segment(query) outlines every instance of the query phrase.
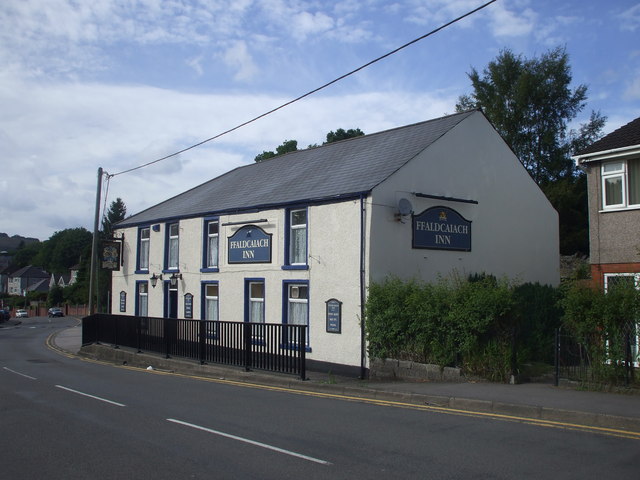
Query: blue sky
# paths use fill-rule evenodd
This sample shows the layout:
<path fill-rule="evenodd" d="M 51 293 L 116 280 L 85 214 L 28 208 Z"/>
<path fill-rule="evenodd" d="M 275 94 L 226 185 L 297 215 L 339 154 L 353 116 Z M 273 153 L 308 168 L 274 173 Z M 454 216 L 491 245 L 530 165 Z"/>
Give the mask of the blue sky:
<path fill-rule="evenodd" d="M 0 174 L 0 232 L 47 239 L 56 231 L 82 226 L 92 231 L 98 166 L 113 174 L 157 159 L 227 130 L 342 75 L 485 3 L 481 0 L 91 0 L 5 0 L 0 3 Z M 113 177 L 108 185 L 107 206 L 119 195 L 133 214 L 236 167 L 253 161 L 255 155 L 294 138 L 301 147 L 322 142 L 329 130 L 355 128 L 371 133 L 453 113 L 458 96 L 472 91 L 467 74 L 473 66 L 480 71 L 506 47 L 530 59 L 558 46 L 565 47 L 570 57 L 574 85 L 587 84 L 589 102 L 572 127 L 586 121 L 592 109 L 608 117 L 607 133 L 640 116 L 640 0 L 499 0 L 478 13 L 314 95 L 221 138 L 173 158 L 134 172 Z"/>

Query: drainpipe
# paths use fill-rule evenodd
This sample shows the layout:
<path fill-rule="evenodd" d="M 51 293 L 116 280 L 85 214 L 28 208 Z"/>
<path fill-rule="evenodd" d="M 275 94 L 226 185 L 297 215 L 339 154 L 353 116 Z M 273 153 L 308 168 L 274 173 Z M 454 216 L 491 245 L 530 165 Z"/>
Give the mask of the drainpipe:
<path fill-rule="evenodd" d="M 365 257 L 366 235 L 366 214 L 365 195 L 361 193 L 360 198 L 360 255 L 360 296 L 361 340 L 361 356 L 360 379 L 365 379 L 366 375 L 366 342 L 365 319 L 366 282 L 365 281 Z"/>

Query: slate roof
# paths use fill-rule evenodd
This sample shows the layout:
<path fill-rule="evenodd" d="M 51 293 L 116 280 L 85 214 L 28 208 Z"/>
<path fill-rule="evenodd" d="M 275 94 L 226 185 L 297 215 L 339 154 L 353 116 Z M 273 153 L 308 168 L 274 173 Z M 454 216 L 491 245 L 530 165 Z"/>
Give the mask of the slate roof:
<path fill-rule="evenodd" d="M 589 154 L 601 152 L 639 145 L 640 147 L 640 116 L 634 120 L 600 139 L 577 154 L 576 157 L 581 157 Z"/>
<path fill-rule="evenodd" d="M 116 224 L 119 228 L 168 220 L 287 205 L 351 197 L 368 192 L 469 116 L 481 112 L 473 110 L 381 132 L 353 138 L 305 150 L 293 152 L 258 163 L 242 166 L 130 217 Z"/>
<path fill-rule="evenodd" d="M 49 279 L 49 274 L 40 268 L 29 265 L 18 270 L 9 276 L 15 278 L 17 277 L 24 278 L 31 278 L 33 279 L 38 278 Z"/>

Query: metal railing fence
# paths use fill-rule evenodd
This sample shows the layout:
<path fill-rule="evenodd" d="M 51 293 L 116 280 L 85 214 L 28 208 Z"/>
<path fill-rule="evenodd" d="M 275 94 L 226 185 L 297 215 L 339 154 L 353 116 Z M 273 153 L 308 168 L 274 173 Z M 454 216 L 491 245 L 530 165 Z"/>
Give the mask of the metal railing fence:
<path fill-rule="evenodd" d="M 82 319 L 82 344 L 102 343 L 132 348 L 140 352 L 146 351 L 163 354 L 168 358 L 173 356 L 196 360 L 202 364 L 213 363 L 244 367 L 246 370 L 255 369 L 298 375 L 304 380 L 306 376 L 306 325 L 300 325 L 215 321 L 102 314 L 95 314 Z"/>

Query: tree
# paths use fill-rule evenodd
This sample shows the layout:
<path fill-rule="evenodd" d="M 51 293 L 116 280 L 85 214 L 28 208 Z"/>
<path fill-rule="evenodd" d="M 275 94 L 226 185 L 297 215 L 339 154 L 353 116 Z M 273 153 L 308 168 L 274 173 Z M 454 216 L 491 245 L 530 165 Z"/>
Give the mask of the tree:
<path fill-rule="evenodd" d="M 564 48 L 558 47 L 537 58 L 525 59 L 506 48 L 483 70 L 482 77 L 474 67 L 468 75 L 472 83 L 473 94 L 460 96 L 455 110 L 462 111 L 480 107 L 501 135 L 510 146 L 538 185 L 575 174 L 575 168 L 570 158 L 573 146 L 598 136 L 606 119 L 598 113 L 592 113 L 590 121 L 572 136 L 566 127 L 586 105 L 587 87 L 581 84 L 574 89 L 569 88 L 572 78 L 568 55 Z M 584 139 L 579 135 L 587 135 Z"/>
<path fill-rule="evenodd" d="M 283 154 L 299 150 L 297 149 L 297 140 L 285 140 L 280 146 L 276 147 L 276 152 L 270 151 L 264 151 L 256 156 L 254 159 L 255 162 L 261 162 Z M 326 140 L 323 145 L 350 138 L 364 135 L 364 132 L 358 128 L 345 130 L 340 128 L 335 131 L 331 131 L 326 134 Z M 314 148 L 318 147 L 317 143 L 308 146 L 308 148 Z"/>
<path fill-rule="evenodd" d="M 473 93 L 459 97 L 455 110 L 463 111 L 475 108 L 481 109 L 512 149 L 534 180 L 541 188 L 560 215 L 560 250 L 561 254 L 588 253 L 588 221 L 585 175 L 576 169 L 571 156 L 601 137 L 606 118 L 598 112 L 592 112 L 589 121 L 577 130 L 568 130 L 568 124 L 586 107 L 587 87 L 581 84 L 574 89 L 570 86 L 572 78 L 568 55 L 564 48 L 557 47 L 538 58 L 526 59 L 505 48 L 480 74 L 474 67 L 468 75 L 472 83 Z"/>
<path fill-rule="evenodd" d="M 92 234 L 82 227 L 67 229 L 55 233 L 47 240 L 43 242 L 41 250 L 39 254 L 36 258 L 42 261 L 36 263 L 41 266 L 47 271 L 53 273 L 68 273 L 70 268 L 78 263 L 82 254 L 92 243 Z"/>
<path fill-rule="evenodd" d="M 119 221 L 123 220 L 125 218 L 127 209 L 125 204 L 119 196 L 115 201 L 112 202 L 109 209 L 105 214 L 102 220 L 102 232 L 105 237 L 110 237 L 113 232 L 113 225 Z"/>
<path fill-rule="evenodd" d="M 297 151 L 297 140 L 285 140 L 282 144 L 276 147 L 276 152 L 270 151 L 264 151 L 260 154 L 257 155 L 254 159 L 255 162 L 260 162 L 290 152 Z"/>
<path fill-rule="evenodd" d="M 340 128 L 335 131 L 330 131 L 326 136 L 326 142 L 323 144 L 327 144 L 346 139 L 364 135 L 364 133 L 358 128 L 345 130 Z"/>

